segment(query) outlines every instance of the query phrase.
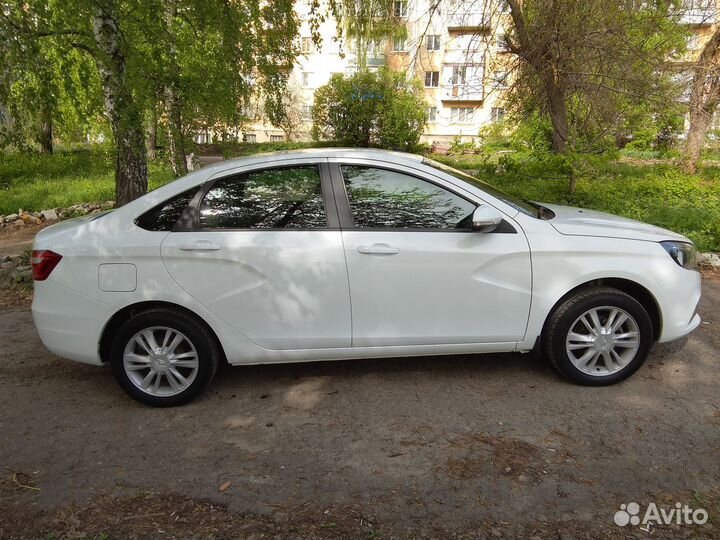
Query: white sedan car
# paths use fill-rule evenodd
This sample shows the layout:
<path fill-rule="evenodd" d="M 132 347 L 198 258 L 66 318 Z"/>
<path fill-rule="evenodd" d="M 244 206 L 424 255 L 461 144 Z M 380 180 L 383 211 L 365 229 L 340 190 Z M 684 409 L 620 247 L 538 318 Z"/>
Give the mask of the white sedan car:
<path fill-rule="evenodd" d="M 466 174 L 420 156 L 376 150 L 322 149 L 262 155 L 225 162 L 194 172 L 109 213 L 65 221 L 39 232 L 32 252 L 35 295 L 32 308 L 35 324 L 45 347 L 59 356 L 96 365 L 109 363 L 119 384 L 130 396 L 148 405 L 167 406 L 189 402 L 209 385 L 220 362 L 235 365 L 383 357 L 541 351 L 560 373 L 581 384 L 606 385 L 625 379 L 641 366 L 654 342 L 676 340 L 699 325 L 700 274 L 695 270 L 695 247 L 686 237 L 657 227 L 598 212 L 518 200 Z"/>

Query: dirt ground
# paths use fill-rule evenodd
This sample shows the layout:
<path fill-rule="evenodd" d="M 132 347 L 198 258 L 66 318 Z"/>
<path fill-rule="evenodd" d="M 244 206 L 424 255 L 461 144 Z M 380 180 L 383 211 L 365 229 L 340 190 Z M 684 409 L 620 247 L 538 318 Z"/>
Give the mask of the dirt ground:
<path fill-rule="evenodd" d="M 229 368 L 222 371 L 204 396 L 186 407 L 164 410 L 144 407 L 129 399 L 115 383 L 109 370 L 65 361 L 45 351 L 36 334 L 27 301 L 0 309 L 0 538 L 561 538 L 720 538 L 720 280 L 705 280 L 700 311 L 705 323 L 684 342 L 656 347 L 645 366 L 627 382 L 603 389 L 571 385 L 536 358 L 520 354 L 419 358 Z M 662 526 L 646 533 L 637 526 L 617 527 L 612 521 L 621 504 L 634 502 L 672 508 L 676 502 L 708 510 L 711 520 L 705 525 Z"/>

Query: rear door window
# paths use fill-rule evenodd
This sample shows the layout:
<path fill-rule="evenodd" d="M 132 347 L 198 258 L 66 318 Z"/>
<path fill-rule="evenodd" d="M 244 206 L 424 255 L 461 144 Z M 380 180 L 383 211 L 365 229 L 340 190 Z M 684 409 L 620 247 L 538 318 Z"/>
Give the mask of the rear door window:
<path fill-rule="evenodd" d="M 268 169 L 230 176 L 217 180 L 202 200 L 199 210 L 199 225 L 201 229 L 311 229 L 327 227 L 327 217 L 322 193 L 320 172 L 317 165 Z"/>

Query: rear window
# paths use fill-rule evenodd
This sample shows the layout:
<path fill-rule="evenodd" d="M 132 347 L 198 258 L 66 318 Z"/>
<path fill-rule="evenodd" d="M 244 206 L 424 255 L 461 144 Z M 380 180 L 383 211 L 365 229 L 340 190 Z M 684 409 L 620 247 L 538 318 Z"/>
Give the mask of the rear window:
<path fill-rule="evenodd" d="M 170 231 L 178 220 L 198 190 L 198 186 L 179 194 L 154 207 L 136 219 L 136 224 L 143 229 L 151 231 Z"/>

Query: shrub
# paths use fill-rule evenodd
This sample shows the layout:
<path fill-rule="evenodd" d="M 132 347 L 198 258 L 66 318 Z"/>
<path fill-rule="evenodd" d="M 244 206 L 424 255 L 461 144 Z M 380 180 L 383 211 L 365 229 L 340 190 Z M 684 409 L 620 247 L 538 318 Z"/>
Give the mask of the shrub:
<path fill-rule="evenodd" d="M 376 73 L 361 71 L 347 78 L 336 73 L 327 84 L 316 91 L 313 112 L 313 139 L 334 140 L 344 145 L 366 147 L 373 146 L 410 151 L 415 150 L 427 119 L 422 91 L 417 82 L 409 82 L 404 75 L 383 69 Z"/>

